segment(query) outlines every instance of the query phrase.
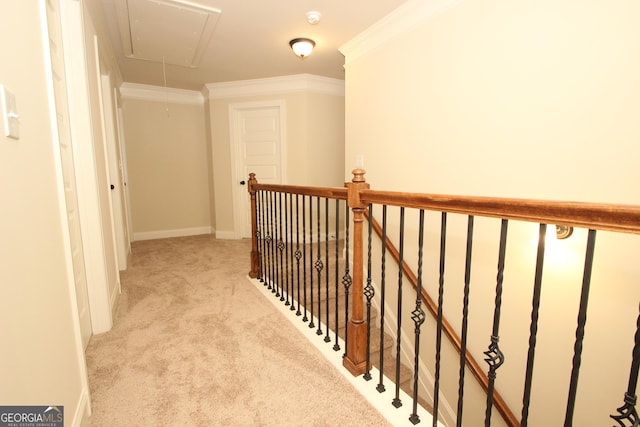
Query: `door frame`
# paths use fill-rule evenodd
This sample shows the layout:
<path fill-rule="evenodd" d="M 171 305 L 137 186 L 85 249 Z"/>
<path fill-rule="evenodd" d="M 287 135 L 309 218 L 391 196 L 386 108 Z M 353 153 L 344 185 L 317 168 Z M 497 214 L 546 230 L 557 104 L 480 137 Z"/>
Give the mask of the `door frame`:
<path fill-rule="evenodd" d="M 240 181 L 247 181 L 248 177 L 242 176 L 243 165 L 240 163 L 242 158 L 240 142 L 240 121 L 241 113 L 245 111 L 268 108 L 279 108 L 280 172 L 281 185 L 286 183 L 286 108 L 286 102 L 280 99 L 276 100 L 258 101 L 234 103 L 229 104 L 229 124 L 231 168 L 231 185 L 233 201 L 233 238 L 239 239 L 248 234 L 250 237 L 251 231 L 250 224 L 244 224 L 245 215 L 237 215 L 249 206 L 249 197 L 246 185 L 239 185 Z"/>

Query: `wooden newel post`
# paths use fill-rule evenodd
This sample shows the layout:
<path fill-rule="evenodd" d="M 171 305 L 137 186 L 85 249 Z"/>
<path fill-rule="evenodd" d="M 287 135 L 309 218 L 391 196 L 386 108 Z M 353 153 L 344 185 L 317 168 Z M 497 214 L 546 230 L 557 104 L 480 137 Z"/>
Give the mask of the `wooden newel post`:
<path fill-rule="evenodd" d="M 258 277 L 260 272 L 260 254 L 258 250 L 257 220 L 257 212 L 256 191 L 253 186 L 258 183 L 254 173 L 250 173 L 249 176 L 248 187 L 248 191 L 250 195 L 251 213 L 251 238 L 252 242 L 251 261 L 251 269 L 248 275 L 252 278 Z"/>
<path fill-rule="evenodd" d="M 363 374 L 366 370 L 366 355 L 367 323 L 364 317 L 363 272 L 363 223 L 366 206 L 360 201 L 360 191 L 369 188 L 369 184 L 365 182 L 365 172 L 362 168 L 353 169 L 353 181 L 345 184 L 348 191 L 348 204 L 353 213 L 353 269 L 352 292 L 351 315 L 347 325 L 347 334 L 346 355 L 343 359 L 343 366 L 354 376 Z"/>

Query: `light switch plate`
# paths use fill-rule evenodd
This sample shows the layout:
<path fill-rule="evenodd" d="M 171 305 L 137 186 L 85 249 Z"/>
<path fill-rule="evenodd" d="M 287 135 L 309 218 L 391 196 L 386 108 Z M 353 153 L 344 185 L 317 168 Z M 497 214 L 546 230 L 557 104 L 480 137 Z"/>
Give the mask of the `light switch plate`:
<path fill-rule="evenodd" d="M 0 104 L 2 111 L 4 130 L 4 136 L 12 138 L 19 139 L 19 124 L 15 98 L 14 94 L 9 91 L 2 85 L 0 85 Z"/>

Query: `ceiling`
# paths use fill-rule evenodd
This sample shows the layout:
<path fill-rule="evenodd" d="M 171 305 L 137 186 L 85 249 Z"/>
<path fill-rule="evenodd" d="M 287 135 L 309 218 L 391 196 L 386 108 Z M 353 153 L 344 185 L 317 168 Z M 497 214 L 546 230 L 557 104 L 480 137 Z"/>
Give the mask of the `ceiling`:
<path fill-rule="evenodd" d="M 170 87 L 200 91 L 205 84 L 299 74 L 311 74 L 344 80 L 344 57 L 337 49 L 408 0 L 133 0 L 99 0 L 108 31 L 124 81 L 136 83 Z M 296 37 L 309 37 L 317 43 L 312 54 L 303 60 L 293 55 L 288 42 Z M 308 23 L 306 15 L 310 11 L 321 12 L 320 22 L 314 25 Z"/>

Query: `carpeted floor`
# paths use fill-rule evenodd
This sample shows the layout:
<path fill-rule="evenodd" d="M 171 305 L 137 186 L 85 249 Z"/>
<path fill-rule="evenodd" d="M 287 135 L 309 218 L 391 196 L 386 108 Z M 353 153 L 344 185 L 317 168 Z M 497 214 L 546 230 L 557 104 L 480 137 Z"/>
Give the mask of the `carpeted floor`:
<path fill-rule="evenodd" d="M 121 274 L 122 293 L 114 326 L 110 332 L 93 337 L 87 349 L 87 356 L 92 406 L 91 426 L 126 426 L 385 426 L 389 424 L 258 291 L 246 278 L 249 267 L 250 241 L 217 240 L 208 235 L 190 237 L 137 242 L 133 244 L 129 269 Z"/>

